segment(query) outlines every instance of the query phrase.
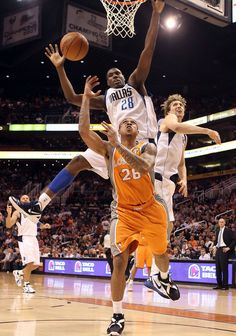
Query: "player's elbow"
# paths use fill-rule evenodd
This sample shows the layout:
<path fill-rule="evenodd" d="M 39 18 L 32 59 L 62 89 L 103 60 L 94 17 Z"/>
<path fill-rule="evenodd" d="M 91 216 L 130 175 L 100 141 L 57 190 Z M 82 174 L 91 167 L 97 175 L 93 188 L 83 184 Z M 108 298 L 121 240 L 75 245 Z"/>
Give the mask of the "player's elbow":
<path fill-rule="evenodd" d="M 88 131 L 84 128 L 81 126 L 79 126 L 79 131 L 80 135 L 83 140 L 86 140 L 88 136 Z"/>
<path fill-rule="evenodd" d="M 76 105 L 75 99 L 74 95 L 70 94 L 69 95 L 65 95 L 65 100 L 66 98 L 67 102 L 73 105 Z"/>
<path fill-rule="evenodd" d="M 182 133 L 183 131 L 182 125 L 179 123 L 172 125 L 172 127 L 170 127 L 171 130 L 176 133 Z"/>
<path fill-rule="evenodd" d="M 89 144 L 91 140 L 91 139 L 89 130 L 84 129 L 80 131 L 80 135 L 85 144 L 89 147 L 88 143 Z"/>

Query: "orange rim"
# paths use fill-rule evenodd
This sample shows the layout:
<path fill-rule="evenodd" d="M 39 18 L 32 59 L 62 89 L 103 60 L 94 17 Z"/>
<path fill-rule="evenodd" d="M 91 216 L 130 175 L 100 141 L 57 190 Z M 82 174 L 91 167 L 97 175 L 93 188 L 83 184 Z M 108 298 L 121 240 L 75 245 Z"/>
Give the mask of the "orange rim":
<path fill-rule="evenodd" d="M 138 0 L 124 1 L 108 0 L 104 0 L 105 2 L 110 3 L 116 5 L 124 6 L 125 5 L 133 5 L 139 3 L 143 3 L 147 0 Z"/>

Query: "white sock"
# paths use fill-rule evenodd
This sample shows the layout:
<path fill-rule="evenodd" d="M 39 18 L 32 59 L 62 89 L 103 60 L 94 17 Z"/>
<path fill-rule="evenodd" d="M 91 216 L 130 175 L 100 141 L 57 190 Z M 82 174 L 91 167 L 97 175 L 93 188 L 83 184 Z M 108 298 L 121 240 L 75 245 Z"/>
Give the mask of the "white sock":
<path fill-rule="evenodd" d="M 113 309 L 113 313 L 116 314 L 122 314 L 122 300 L 120 301 L 112 301 Z"/>
<path fill-rule="evenodd" d="M 131 285 L 133 285 L 133 280 L 131 278 L 129 281 L 130 286 Z"/>
<path fill-rule="evenodd" d="M 42 193 L 39 198 L 39 201 L 41 206 L 41 210 L 42 210 L 50 203 L 51 199 L 46 193 Z"/>
<path fill-rule="evenodd" d="M 24 286 L 30 285 L 30 282 L 24 282 Z"/>
<path fill-rule="evenodd" d="M 160 270 L 160 275 L 163 280 L 166 279 L 167 279 L 168 275 L 168 272 L 161 272 Z"/>
<path fill-rule="evenodd" d="M 18 271 L 21 276 L 25 275 L 24 274 L 23 270 L 20 270 Z"/>

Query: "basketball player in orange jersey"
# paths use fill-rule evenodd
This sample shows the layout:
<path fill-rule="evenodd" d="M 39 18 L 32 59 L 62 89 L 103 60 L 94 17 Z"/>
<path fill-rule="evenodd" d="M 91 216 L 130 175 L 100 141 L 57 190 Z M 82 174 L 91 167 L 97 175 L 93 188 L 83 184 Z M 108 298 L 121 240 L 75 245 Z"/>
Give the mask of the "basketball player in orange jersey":
<path fill-rule="evenodd" d="M 137 120 L 139 129 L 138 139 L 148 141 L 150 138 L 153 142 L 157 131 L 157 125 L 156 116 L 151 99 L 148 95 L 145 86 L 145 82 L 149 73 L 155 46 L 158 31 L 160 15 L 164 7 L 164 1 L 160 0 L 151 0 L 152 6 L 152 13 L 149 28 L 145 40 L 144 48 L 141 54 L 136 68 L 129 77 L 127 83 L 121 70 L 116 68 L 111 68 L 107 73 L 107 84 L 109 88 L 104 96 L 100 94 L 91 98 L 91 108 L 93 109 L 106 111 L 111 122 L 117 131 L 121 120 L 125 117 L 131 117 Z M 87 170 L 92 170 L 104 178 L 108 178 L 107 168 L 103 157 L 88 148 L 83 154 L 72 159 L 65 168 L 61 170 L 40 196 L 38 202 L 33 202 L 29 205 L 21 204 L 19 200 L 14 197 L 8 198 L 16 209 L 35 222 L 39 220 L 42 211 L 50 202 L 54 195 L 71 184 L 80 171 Z M 76 94 L 64 70 L 64 64 L 65 58 L 59 54 L 57 45 L 54 47 L 50 44 L 46 51 L 46 55 L 56 68 L 65 97 L 69 102 L 77 106 L 81 106 L 82 98 L 82 94 Z"/>
<path fill-rule="evenodd" d="M 135 252 L 135 257 L 134 264 L 130 273 L 129 279 L 127 281 L 127 287 L 128 291 L 133 291 L 133 282 L 135 278 L 136 273 L 138 269 L 144 269 L 145 265 L 148 271 L 148 273 L 149 277 L 151 273 L 152 259 L 153 258 L 152 253 L 147 241 L 146 240 L 143 235 L 140 235 L 139 242 L 139 244 Z"/>
<path fill-rule="evenodd" d="M 180 296 L 178 288 L 171 279 L 168 272 L 169 266 L 169 259 L 166 251 L 167 247 L 167 214 L 164 206 L 154 198 L 154 188 L 151 175 L 153 170 L 156 154 L 156 145 L 149 143 L 140 141 L 137 145 L 138 127 L 137 123 L 134 119 L 127 117 L 120 121 L 119 130 L 120 141 L 117 133 L 114 128 L 105 122 L 102 123 L 105 130 L 102 132 L 107 135 L 108 141 L 104 141 L 98 134 L 90 130 L 90 120 L 89 111 L 91 98 L 99 94 L 92 91 L 98 83 L 98 78 L 89 76 L 86 81 L 80 114 L 79 131 L 82 138 L 88 147 L 105 158 L 108 167 L 110 179 L 113 186 L 113 200 L 112 205 L 110 234 L 111 240 L 111 249 L 113 256 L 113 271 L 111 281 L 111 288 L 113 308 L 113 316 L 107 331 L 108 335 L 119 335 L 123 332 L 125 322 L 122 310 L 122 303 L 125 286 L 125 271 L 128 261 L 129 255 L 137 248 L 141 233 L 147 241 L 160 272 L 155 279 L 155 284 L 152 288 L 162 296 L 169 299 L 178 300 Z"/>

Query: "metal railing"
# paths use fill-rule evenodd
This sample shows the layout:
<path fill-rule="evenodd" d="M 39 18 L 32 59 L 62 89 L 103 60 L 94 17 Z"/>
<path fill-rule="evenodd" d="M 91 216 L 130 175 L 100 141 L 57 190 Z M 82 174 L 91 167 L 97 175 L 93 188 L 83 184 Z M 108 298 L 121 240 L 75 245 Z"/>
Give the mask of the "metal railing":
<path fill-rule="evenodd" d="M 230 210 L 225 211 L 221 213 L 216 216 L 215 215 L 215 220 L 216 220 L 220 217 L 228 213 L 232 213 L 230 212 L 234 213 L 236 211 L 234 209 L 230 209 Z"/>

